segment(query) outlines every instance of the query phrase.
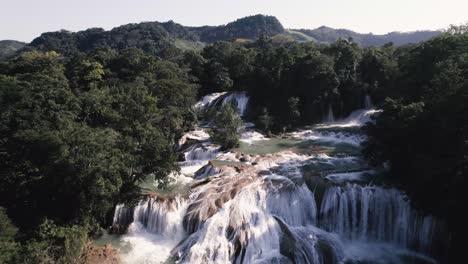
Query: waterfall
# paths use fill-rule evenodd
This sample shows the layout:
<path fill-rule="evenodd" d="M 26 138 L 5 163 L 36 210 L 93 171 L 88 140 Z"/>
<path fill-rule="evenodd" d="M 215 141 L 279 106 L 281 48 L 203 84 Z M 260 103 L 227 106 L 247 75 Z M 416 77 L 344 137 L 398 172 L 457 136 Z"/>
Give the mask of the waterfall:
<path fill-rule="evenodd" d="M 231 103 L 233 103 L 237 108 L 238 112 L 240 116 L 244 116 L 250 98 L 248 97 L 246 92 L 235 92 L 237 93 L 232 93 L 225 97 L 223 100 L 222 104 Z"/>
<path fill-rule="evenodd" d="M 432 240 L 430 231 L 434 224 L 434 219 L 430 217 L 422 217 L 416 212 L 412 208 L 405 195 L 398 190 L 372 186 L 362 186 L 355 184 L 348 184 L 342 188 L 338 186 L 327 189 L 323 198 L 320 211 L 320 226 L 322 226 L 327 230 L 335 232 L 351 240 L 390 242 L 402 247 L 427 248 L 430 246 Z"/>
<path fill-rule="evenodd" d="M 369 184 L 375 173 L 361 157 L 351 154 L 326 152 L 336 146 L 346 144 L 357 149 L 365 139 L 365 135 L 353 131 L 341 130 L 341 127 L 359 127 L 371 120 L 371 116 L 380 111 L 372 109 L 371 96 L 365 95 L 365 109 L 353 111 L 348 118 L 335 121 L 331 103 L 324 120 L 329 123 L 286 134 L 290 139 L 299 141 L 298 147 L 308 150 L 313 149 L 313 153 L 303 154 L 290 150 L 259 155 L 235 152 L 221 152 L 218 146 L 210 142 L 209 134 L 201 127 L 187 133 L 178 141 L 178 149 L 183 155 L 184 162 L 178 162 L 183 175 L 190 180 L 189 193 L 185 197 L 157 195 L 147 196 L 134 206 L 116 205 L 113 222 L 116 231 L 126 231 L 120 227 L 128 227 L 128 232 L 119 239 L 124 246 L 121 259 L 125 263 L 165 263 L 169 260 L 178 263 L 292 263 L 322 264 L 329 263 L 403 263 L 407 260 L 424 263 L 436 263 L 429 255 L 443 252 L 443 245 L 448 241 L 440 236 L 441 224 L 432 216 L 424 216 L 413 209 L 405 194 L 397 189 Z M 241 116 L 245 114 L 249 99 L 245 92 L 208 94 L 194 107 L 203 111 L 228 103 L 234 103 Z M 267 139 L 261 134 L 253 130 L 243 131 L 241 139 L 246 143 L 261 146 L 260 142 L 274 142 L 275 138 Z M 312 169 L 312 174 L 306 174 L 303 169 L 308 166 Z M 209 162 L 215 159 L 225 162 Z M 313 148 L 305 144 L 312 142 Z"/>
<path fill-rule="evenodd" d="M 193 232 L 186 240 L 173 250 L 181 263 L 244 263 L 277 261 L 286 259 L 279 253 L 280 229 L 274 218 L 266 211 L 266 201 L 267 193 L 257 180 L 251 185 L 246 186 L 236 194 L 234 198 L 225 202 L 219 210 L 212 212 L 209 205 L 204 206 L 207 199 L 199 200 L 201 204 L 190 208 L 195 210 L 186 221 L 187 224 Z M 206 194 L 200 193 L 205 197 L 217 196 L 214 201 L 225 196 L 213 194 L 209 189 Z"/>
<path fill-rule="evenodd" d="M 220 153 L 219 148 L 219 146 L 213 145 L 209 143 L 196 143 L 184 151 L 185 160 L 187 161 L 200 160 L 208 160 L 213 159 Z"/>
<path fill-rule="evenodd" d="M 314 196 L 304 183 L 298 184 L 294 182 L 286 177 L 274 175 L 266 177 L 269 183 L 269 190 L 267 198 L 267 206 L 270 213 L 282 219 L 286 223 L 292 226 L 304 226 L 313 225 L 316 223 L 317 211 Z"/>
<path fill-rule="evenodd" d="M 334 113 L 333 112 L 332 106 L 330 103 L 328 106 L 328 110 L 325 120 L 325 122 L 330 123 L 335 121 Z"/>
<path fill-rule="evenodd" d="M 364 105 L 365 109 L 369 109 L 373 108 L 372 100 L 371 99 L 370 95 L 366 94 L 365 97 L 364 101 Z"/>
<path fill-rule="evenodd" d="M 231 103 L 235 105 L 237 109 L 240 116 L 244 116 L 248 106 L 249 99 L 250 99 L 245 91 L 240 92 L 233 92 L 227 93 L 229 92 L 215 93 L 209 94 L 203 97 L 195 104 L 194 109 L 198 111 L 208 111 L 210 108 L 219 106 L 227 103 Z"/>
<path fill-rule="evenodd" d="M 139 223 L 148 231 L 152 233 L 172 235 L 183 232 L 181 222 L 185 207 L 185 201 L 177 197 L 169 197 L 158 196 L 154 197 L 150 197 L 142 200 L 134 207 L 127 207 L 123 204 L 117 205 L 114 215 L 113 224 L 124 225 L 128 225 L 134 223 Z"/>
<path fill-rule="evenodd" d="M 230 185 L 239 182 L 238 176 L 215 179 L 213 185 L 219 187 L 215 190 L 209 187 L 202 188 L 197 194 L 189 208 L 184 222 L 191 235 L 172 251 L 181 263 L 287 263 L 291 262 L 300 263 L 327 263 L 343 259 L 343 252 L 342 247 L 337 236 L 315 227 L 317 211 L 313 194 L 303 183 L 298 182 L 285 176 L 274 175 L 263 178 L 253 177 L 243 188 L 231 189 Z M 218 209 L 212 210 L 214 204 Z"/>
<path fill-rule="evenodd" d="M 200 111 L 205 111 L 219 98 L 225 95 L 226 93 L 227 92 L 223 92 L 219 93 L 214 93 L 206 95 L 203 97 L 195 104 L 194 109 Z"/>
<path fill-rule="evenodd" d="M 170 255 L 171 251 L 185 235 L 182 223 L 182 218 L 185 213 L 187 204 L 184 199 L 177 197 L 154 196 L 143 199 L 134 207 L 127 207 L 124 205 L 118 205 L 114 215 L 114 225 L 126 224 L 131 223 L 128 227 L 128 234 L 122 237 L 121 243 L 125 246 L 127 253 L 122 255 L 121 259 L 123 263 L 163 263 Z"/>
<path fill-rule="evenodd" d="M 329 122 L 329 124 L 322 124 L 321 127 L 349 127 L 362 126 L 366 124 L 367 122 L 371 122 L 372 121 L 371 117 L 381 112 L 381 110 L 371 109 L 360 109 L 354 111 L 350 113 L 348 117 L 344 119 L 335 121 L 330 123 L 328 120 L 325 121 Z"/>

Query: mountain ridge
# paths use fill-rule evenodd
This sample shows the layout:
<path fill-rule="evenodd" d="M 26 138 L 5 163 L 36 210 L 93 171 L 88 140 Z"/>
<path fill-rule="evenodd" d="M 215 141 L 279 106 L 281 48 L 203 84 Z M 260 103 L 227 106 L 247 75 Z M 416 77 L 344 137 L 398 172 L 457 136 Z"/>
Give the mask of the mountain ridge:
<path fill-rule="evenodd" d="M 365 47 L 372 46 L 381 46 L 390 42 L 396 45 L 402 45 L 420 42 L 441 34 L 441 31 L 391 32 L 383 35 L 365 34 L 346 29 L 336 29 L 324 26 L 314 29 L 285 29 L 279 20 L 275 16 L 261 15 L 254 15 L 241 18 L 226 24 L 217 26 L 203 26 L 195 27 L 182 25 L 171 20 L 166 22 L 146 22 L 125 24 L 108 30 L 101 28 L 92 28 L 75 32 L 65 30 L 43 33 L 28 44 L 23 47 L 30 47 L 40 50 L 54 50 L 66 55 L 78 52 L 88 52 L 100 47 L 107 46 L 118 50 L 135 47 L 144 50 L 147 54 L 165 57 L 169 57 L 176 52 L 176 49 L 200 49 L 205 45 L 220 41 L 228 41 L 240 39 L 254 40 L 264 34 L 270 36 L 278 36 L 289 41 L 314 41 L 320 43 L 331 43 L 341 38 L 350 39 Z M 22 47 L 18 48 L 18 45 L 5 45 L 0 48 L 1 60 L 16 54 Z"/>
<path fill-rule="evenodd" d="M 0 40 L 0 61 L 10 57 L 10 56 L 14 55 L 17 51 L 21 49 L 28 44 L 20 41 L 12 40 Z"/>

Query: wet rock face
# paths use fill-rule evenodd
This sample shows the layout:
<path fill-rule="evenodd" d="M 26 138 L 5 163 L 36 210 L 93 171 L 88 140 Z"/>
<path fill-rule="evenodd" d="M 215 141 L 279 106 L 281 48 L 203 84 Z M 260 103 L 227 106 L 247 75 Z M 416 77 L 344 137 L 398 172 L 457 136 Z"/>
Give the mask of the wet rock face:
<path fill-rule="evenodd" d="M 181 151 L 196 143 L 207 141 L 209 139 L 209 135 L 205 130 L 201 129 L 196 129 L 196 130 L 188 132 L 181 137 L 177 143 L 177 151 Z"/>
<path fill-rule="evenodd" d="M 109 234 L 114 234 L 121 235 L 127 233 L 128 227 L 128 225 L 113 224 L 109 229 Z"/>
<path fill-rule="evenodd" d="M 220 172 L 219 168 L 216 168 L 213 164 L 209 163 L 208 164 L 204 166 L 197 171 L 196 171 L 194 175 L 194 179 L 199 180 L 207 178 L 207 177 L 215 175 L 219 173 Z"/>
<path fill-rule="evenodd" d="M 200 229 L 204 222 L 215 214 L 227 202 L 231 200 L 245 187 L 256 181 L 260 180 L 257 176 L 257 171 L 254 167 L 241 166 L 237 167 L 229 166 L 223 166 L 219 168 L 220 177 L 213 178 L 208 184 L 196 187 L 192 190 L 195 196 L 195 197 L 189 205 L 183 222 L 186 231 L 190 234 L 195 232 Z"/>
<path fill-rule="evenodd" d="M 86 259 L 85 263 L 94 264 L 121 264 L 122 262 L 120 258 L 118 250 L 114 248 L 109 244 L 102 247 L 93 246 L 90 242 L 87 246 L 85 259 Z"/>

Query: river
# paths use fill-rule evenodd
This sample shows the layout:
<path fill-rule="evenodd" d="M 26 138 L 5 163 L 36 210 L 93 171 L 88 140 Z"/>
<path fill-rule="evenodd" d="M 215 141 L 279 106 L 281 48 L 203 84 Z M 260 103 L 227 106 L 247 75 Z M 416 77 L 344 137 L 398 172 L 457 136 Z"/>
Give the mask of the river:
<path fill-rule="evenodd" d="M 366 97 L 364 109 L 356 110 L 347 118 L 335 121 L 331 108 L 324 123 L 302 128 L 275 138 L 267 138 L 248 123 L 242 134 L 240 147 L 228 152 L 221 152 L 218 146 L 212 143 L 207 132 L 208 123 L 201 123 L 198 127 L 180 139 L 179 148 L 185 160 L 179 163 L 182 173 L 170 175 L 175 180 L 169 191 L 161 192 L 150 180 L 145 187 L 156 190 L 147 195 L 135 206 L 117 205 L 114 217 L 114 226 L 129 226 L 124 235 L 106 235 L 95 243 L 111 243 L 120 250 L 122 260 L 126 263 L 369 263 L 437 263 L 437 255 L 444 242 L 444 225 L 432 216 L 424 215 L 415 210 L 404 193 L 385 182 L 381 176 L 382 172 L 369 166 L 360 155 L 360 148 L 366 137 L 359 128 L 380 111 L 372 108 L 370 98 Z M 207 95 L 194 106 L 200 112 L 224 103 L 235 102 L 242 117 L 248 108 L 249 97 L 243 92 Z"/>

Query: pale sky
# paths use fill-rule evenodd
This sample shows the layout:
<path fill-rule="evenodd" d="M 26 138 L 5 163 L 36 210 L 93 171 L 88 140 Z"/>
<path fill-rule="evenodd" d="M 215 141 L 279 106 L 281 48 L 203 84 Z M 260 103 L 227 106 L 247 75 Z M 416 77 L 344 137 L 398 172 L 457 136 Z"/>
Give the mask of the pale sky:
<path fill-rule="evenodd" d="M 451 24 L 459 24 L 468 22 L 468 0 L 446 0 L 442 1 L 426 0 L 282 0 L 130 0 L 0 0 L 0 39 L 12 39 L 29 42 L 44 32 L 65 29 L 73 31 L 83 30 L 92 27 L 101 27 L 107 30 L 120 25 L 145 21 L 165 21 L 172 20 L 183 25 L 191 26 L 212 25 L 220 25 L 248 15 L 261 14 L 276 16 L 285 28 L 307 28 L 311 29 L 324 25 L 335 28 L 344 28 L 363 33 L 381 34 L 393 31 L 409 31 L 429 29 L 442 29 L 447 27 Z"/>

